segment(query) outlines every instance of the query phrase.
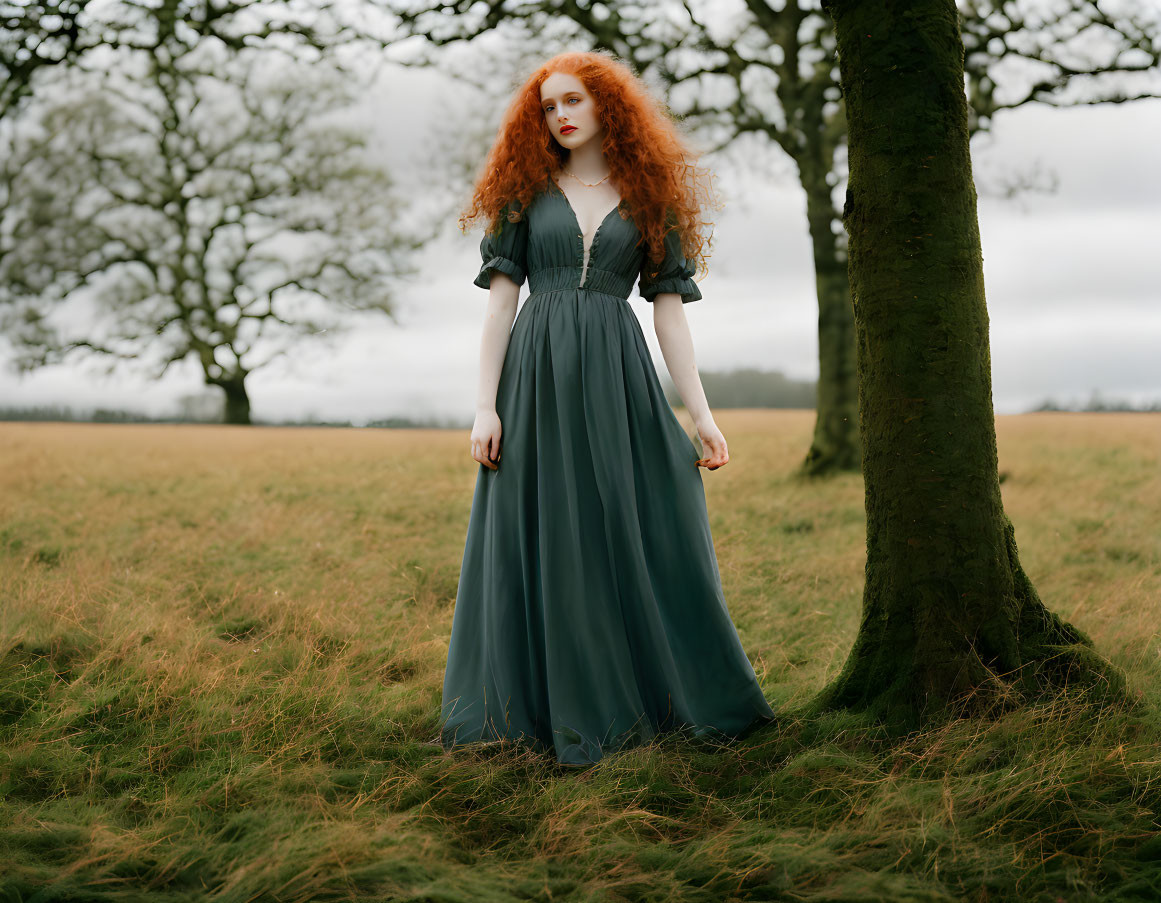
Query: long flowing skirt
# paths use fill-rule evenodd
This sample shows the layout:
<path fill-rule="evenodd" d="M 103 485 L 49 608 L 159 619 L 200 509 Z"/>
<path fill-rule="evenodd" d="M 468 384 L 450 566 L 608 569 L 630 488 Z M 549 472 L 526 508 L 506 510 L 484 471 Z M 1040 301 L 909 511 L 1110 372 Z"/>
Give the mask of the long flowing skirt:
<path fill-rule="evenodd" d="M 502 430 L 498 470 L 479 465 L 457 594 L 443 690 L 440 742 L 446 747 L 506 738 L 552 752 L 561 764 L 593 763 L 605 754 L 678 727 L 695 735 L 737 738 L 774 719 L 726 606 L 708 519 L 698 451 L 667 403 L 632 305 L 619 296 L 573 288 L 530 295 L 514 322 L 498 385 L 496 404 Z"/>

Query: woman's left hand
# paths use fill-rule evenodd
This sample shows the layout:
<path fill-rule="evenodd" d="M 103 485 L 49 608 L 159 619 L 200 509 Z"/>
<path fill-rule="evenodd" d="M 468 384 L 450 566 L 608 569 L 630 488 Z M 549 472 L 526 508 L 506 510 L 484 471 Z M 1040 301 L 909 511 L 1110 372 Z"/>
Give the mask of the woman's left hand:
<path fill-rule="evenodd" d="M 697 425 L 697 431 L 702 443 L 703 449 L 708 449 L 707 455 L 696 462 L 697 466 L 704 466 L 711 471 L 729 462 L 729 455 L 725 438 L 713 420 Z"/>

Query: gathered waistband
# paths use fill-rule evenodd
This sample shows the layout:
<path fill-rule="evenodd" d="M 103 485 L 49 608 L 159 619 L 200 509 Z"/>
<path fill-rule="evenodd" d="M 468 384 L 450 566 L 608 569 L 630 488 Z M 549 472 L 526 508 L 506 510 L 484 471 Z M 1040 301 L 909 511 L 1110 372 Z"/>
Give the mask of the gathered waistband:
<path fill-rule="evenodd" d="M 529 275 L 530 295 L 544 292 L 577 289 L 598 293 L 614 295 L 625 301 L 631 293 L 636 279 L 615 272 L 590 268 L 586 275 L 584 285 L 578 285 L 580 278 L 580 267 L 563 267 L 541 268 Z"/>

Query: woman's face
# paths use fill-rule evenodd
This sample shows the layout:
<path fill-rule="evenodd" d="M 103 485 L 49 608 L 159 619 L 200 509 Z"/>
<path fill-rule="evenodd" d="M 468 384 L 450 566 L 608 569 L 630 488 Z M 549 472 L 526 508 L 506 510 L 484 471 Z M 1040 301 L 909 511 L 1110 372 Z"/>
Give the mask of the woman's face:
<path fill-rule="evenodd" d="M 562 72 L 554 72 L 545 78 L 540 87 L 541 104 L 545 120 L 552 135 L 561 146 L 571 151 L 594 139 L 600 139 L 603 135 L 603 128 L 599 120 L 595 101 L 584 85 L 576 76 Z"/>

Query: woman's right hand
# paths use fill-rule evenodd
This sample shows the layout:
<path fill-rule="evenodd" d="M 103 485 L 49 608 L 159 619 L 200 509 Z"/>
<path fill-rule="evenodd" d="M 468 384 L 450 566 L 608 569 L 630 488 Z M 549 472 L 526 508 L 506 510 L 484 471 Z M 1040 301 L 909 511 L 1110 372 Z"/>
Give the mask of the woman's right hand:
<path fill-rule="evenodd" d="M 493 470 L 497 470 L 500 453 L 501 423 L 498 415 L 495 410 L 477 412 L 471 435 L 471 451 L 473 459 Z"/>

